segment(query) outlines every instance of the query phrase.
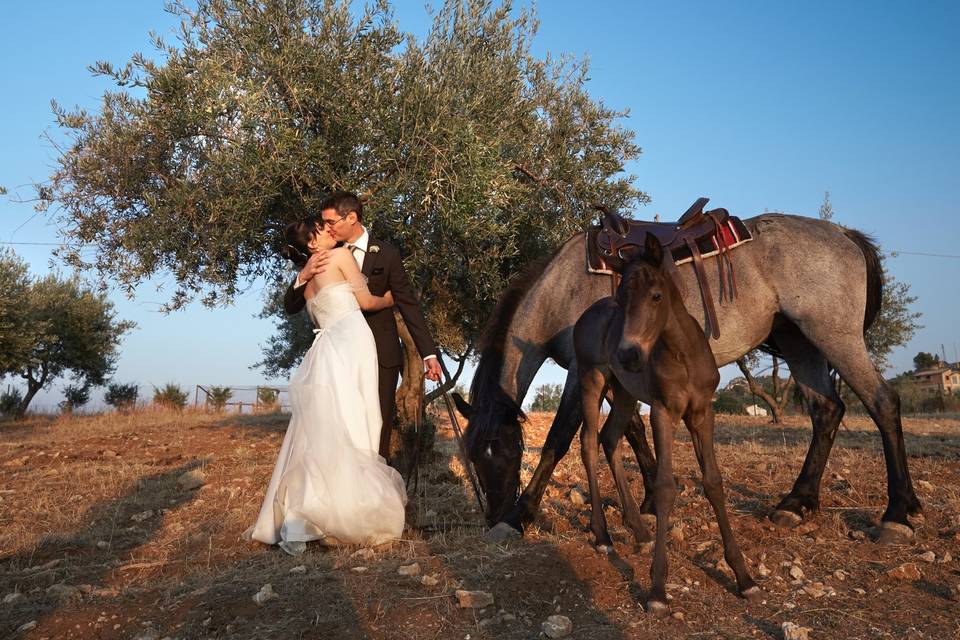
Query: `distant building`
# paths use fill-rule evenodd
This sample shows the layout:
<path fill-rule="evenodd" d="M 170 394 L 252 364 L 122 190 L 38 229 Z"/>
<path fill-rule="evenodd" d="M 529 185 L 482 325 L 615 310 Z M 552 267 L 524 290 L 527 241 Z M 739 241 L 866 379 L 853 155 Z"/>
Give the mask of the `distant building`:
<path fill-rule="evenodd" d="M 951 395 L 960 390 L 960 364 L 956 363 L 947 363 L 940 367 L 917 372 L 913 374 L 913 382 L 920 388 L 934 394 L 944 394 Z"/>
<path fill-rule="evenodd" d="M 745 410 L 748 415 L 755 416 L 768 416 L 768 410 L 755 404 L 745 406 Z"/>

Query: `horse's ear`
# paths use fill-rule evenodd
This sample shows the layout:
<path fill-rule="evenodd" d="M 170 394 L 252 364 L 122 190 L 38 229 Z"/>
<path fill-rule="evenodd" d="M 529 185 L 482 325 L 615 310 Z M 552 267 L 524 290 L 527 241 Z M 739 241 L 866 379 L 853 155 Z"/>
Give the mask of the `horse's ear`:
<path fill-rule="evenodd" d="M 460 413 L 469 420 L 473 420 L 474 411 L 473 407 L 457 392 L 453 392 L 451 395 Z"/>
<path fill-rule="evenodd" d="M 658 238 L 653 233 L 647 233 L 645 237 L 645 243 L 643 255 L 643 259 L 655 267 L 660 268 L 663 260 L 663 248 Z"/>

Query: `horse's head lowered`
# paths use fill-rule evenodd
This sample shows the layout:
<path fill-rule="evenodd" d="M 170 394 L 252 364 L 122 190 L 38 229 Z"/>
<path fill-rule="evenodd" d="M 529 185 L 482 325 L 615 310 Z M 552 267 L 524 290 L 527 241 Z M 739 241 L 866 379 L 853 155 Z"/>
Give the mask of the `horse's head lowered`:
<path fill-rule="evenodd" d="M 469 421 L 465 433 L 467 454 L 475 470 L 487 503 L 485 518 L 489 527 L 495 525 L 515 503 L 520 487 L 520 468 L 523 451 L 523 431 L 520 423 L 524 416 L 518 405 L 501 390 L 494 397 L 484 399 L 479 406 L 472 406 L 458 394 L 454 393 L 453 397 L 458 409 Z"/>
<path fill-rule="evenodd" d="M 631 257 L 616 294 L 616 300 L 623 312 L 623 328 L 615 356 L 626 371 L 639 372 L 647 361 L 667 322 L 676 290 L 670 280 L 670 276 L 662 267 L 663 249 L 658 239 L 652 234 L 646 234 L 644 251 Z"/>

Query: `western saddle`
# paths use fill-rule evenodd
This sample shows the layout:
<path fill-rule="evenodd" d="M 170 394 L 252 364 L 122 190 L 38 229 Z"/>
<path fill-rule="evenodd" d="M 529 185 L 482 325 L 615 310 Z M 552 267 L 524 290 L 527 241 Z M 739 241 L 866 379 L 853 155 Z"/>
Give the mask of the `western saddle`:
<path fill-rule="evenodd" d="M 706 239 L 716 246 L 718 262 L 721 304 L 727 295 L 732 302 L 737 293 L 732 262 L 729 253 L 731 244 L 728 234 L 721 231 L 721 227 L 731 218 L 727 210 L 722 208 L 707 211 L 703 210 L 709 199 L 701 196 L 675 223 L 666 223 L 628 220 L 618 214 L 601 208 L 604 214 L 601 226 L 592 236 L 592 243 L 608 268 L 616 274 L 620 274 L 634 253 L 643 249 L 647 233 L 653 234 L 668 251 L 665 255 L 688 252 L 698 281 L 709 328 L 707 334 L 716 339 L 720 336 L 719 324 L 710 286 L 707 279 L 700 244 Z"/>

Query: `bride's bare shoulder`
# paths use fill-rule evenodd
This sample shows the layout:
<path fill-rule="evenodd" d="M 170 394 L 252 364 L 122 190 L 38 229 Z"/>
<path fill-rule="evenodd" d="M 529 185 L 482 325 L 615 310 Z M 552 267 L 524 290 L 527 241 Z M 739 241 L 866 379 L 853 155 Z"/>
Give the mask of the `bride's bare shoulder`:
<path fill-rule="evenodd" d="M 329 250 L 331 258 L 335 260 L 342 260 L 348 257 L 352 259 L 352 254 L 349 249 L 344 246 L 338 246 Z"/>

